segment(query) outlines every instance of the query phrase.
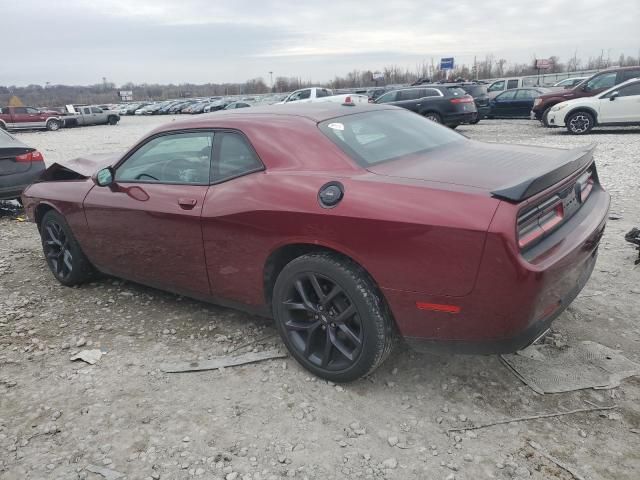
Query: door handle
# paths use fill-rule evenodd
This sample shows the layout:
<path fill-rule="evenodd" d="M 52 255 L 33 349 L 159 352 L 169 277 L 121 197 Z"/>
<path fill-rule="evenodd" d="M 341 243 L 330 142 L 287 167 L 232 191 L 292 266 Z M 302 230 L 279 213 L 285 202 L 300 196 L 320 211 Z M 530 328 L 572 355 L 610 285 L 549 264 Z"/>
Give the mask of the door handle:
<path fill-rule="evenodd" d="M 197 200 L 196 199 L 188 198 L 178 198 L 178 203 L 182 209 L 188 210 L 192 209 L 196 206 L 197 202 Z"/>

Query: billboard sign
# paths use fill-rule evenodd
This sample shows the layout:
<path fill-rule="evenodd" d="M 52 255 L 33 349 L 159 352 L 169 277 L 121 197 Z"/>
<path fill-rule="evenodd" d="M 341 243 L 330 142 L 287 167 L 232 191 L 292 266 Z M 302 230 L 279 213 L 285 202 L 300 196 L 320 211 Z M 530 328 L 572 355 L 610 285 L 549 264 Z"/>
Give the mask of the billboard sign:
<path fill-rule="evenodd" d="M 552 66 L 552 61 L 549 59 L 536 59 L 535 65 L 537 69 L 548 69 Z"/>
<path fill-rule="evenodd" d="M 440 67 L 441 70 L 453 70 L 454 68 L 454 59 L 453 57 L 450 57 L 446 58 L 441 58 Z"/>

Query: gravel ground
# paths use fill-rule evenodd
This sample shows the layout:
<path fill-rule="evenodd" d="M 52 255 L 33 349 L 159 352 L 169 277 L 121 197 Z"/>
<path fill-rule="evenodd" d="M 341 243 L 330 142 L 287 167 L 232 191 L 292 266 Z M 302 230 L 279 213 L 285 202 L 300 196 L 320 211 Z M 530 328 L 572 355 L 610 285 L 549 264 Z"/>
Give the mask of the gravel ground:
<path fill-rule="evenodd" d="M 637 480 L 640 469 L 640 378 L 630 378 L 614 390 L 589 390 L 544 396 L 536 394 L 514 377 L 496 356 L 417 355 L 400 347 L 374 376 L 341 387 L 313 378 L 290 358 L 216 371 L 176 374 L 163 374 L 158 366 L 165 361 L 204 359 L 229 352 L 282 348 L 270 321 L 109 278 L 78 288 L 64 288 L 53 279 L 43 260 L 35 225 L 17 221 L 12 211 L 0 211 L 0 301 L 0 479 L 102 479 L 84 468 L 91 464 L 122 473 L 129 479 L 184 479 L 193 477 L 228 480 L 293 478 L 306 479 L 571 479 L 571 475 L 529 445 L 531 441 L 588 479 Z M 484 121 L 474 126 L 460 127 L 459 132 L 478 140 L 566 147 L 596 142 L 600 178 L 613 197 L 612 212 L 617 219 L 609 222 L 593 277 L 576 302 L 555 322 L 556 337 L 571 343 L 590 339 L 621 350 L 628 358 L 640 362 L 640 267 L 634 267 L 635 252 L 622 235 L 640 221 L 640 130 L 617 129 L 576 138 L 529 121 Z M 174 120 L 169 117 L 125 118 L 120 125 L 16 134 L 20 139 L 44 152 L 49 163 L 83 153 L 122 150 L 158 124 Z M 599 405 L 617 405 L 617 409 L 507 424 L 449 435 L 447 429 L 511 418 L 590 407 L 589 402 Z M 71 355 L 84 348 L 99 348 L 107 352 L 95 366 L 69 361 Z"/>

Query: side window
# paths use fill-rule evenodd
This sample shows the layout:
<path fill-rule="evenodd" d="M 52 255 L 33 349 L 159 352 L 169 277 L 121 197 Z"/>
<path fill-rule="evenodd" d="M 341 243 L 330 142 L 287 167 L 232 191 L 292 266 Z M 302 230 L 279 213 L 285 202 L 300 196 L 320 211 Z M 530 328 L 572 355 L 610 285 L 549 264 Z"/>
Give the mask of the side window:
<path fill-rule="evenodd" d="M 316 96 L 317 98 L 326 97 L 330 96 L 329 92 L 325 89 L 317 89 L 316 92 Z"/>
<path fill-rule="evenodd" d="M 536 78 L 528 77 L 523 79 L 522 84 L 524 86 L 528 86 L 528 87 L 537 85 L 537 80 Z"/>
<path fill-rule="evenodd" d="M 91 112 L 94 113 L 102 113 L 102 110 L 100 108 L 92 107 L 91 108 Z"/>
<path fill-rule="evenodd" d="M 211 157 L 214 134 L 210 132 L 191 132 L 165 135 L 152 139 L 137 150 L 121 165 L 116 170 L 115 180 L 123 182 L 133 182 L 137 181 L 155 183 L 209 184 Z"/>
<path fill-rule="evenodd" d="M 636 82 L 636 83 L 631 84 L 619 89 L 619 97 L 635 96 L 640 95 L 640 82 Z"/>
<path fill-rule="evenodd" d="M 597 76 L 588 81 L 585 86 L 586 91 L 609 88 L 613 87 L 616 83 L 617 72 L 609 72 Z"/>
<path fill-rule="evenodd" d="M 509 79 L 507 83 L 507 89 L 511 89 L 518 88 L 518 79 Z"/>
<path fill-rule="evenodd" d="M 27 107 L 26 110 L 27 113 L 30 114 L 39 114 L 40 112 L 39 110 L 35 108 Z"/>
<path fill-rule="evenodd" d="M 219 133 L 217 136 L 217 154 L 213 164 L 213 181 L 218 182 L 262 169 L 263 165 L 255 153 L 253 149 L 242 135 L 235 133 Z"/>
<path fill-rule="evenodd" d="M 619 82 L 617 83 L 621 83 L 627 80 L 634 78 L 640 78 L 640 69 L 635 69 L 633 70 L 626 70 L 619 73 L 621 73 L 620 77 L 621 77 Z"/>
<path fill-rule="evenodd" d="M 385 94 L 379 97 L 376 101 L 376 103 L 386 103 L 396 101 L 398 91 L 393 91 Z"/>
<path fill-rule="evenodd" d="M 500 91 L 504 90 L 505 85 L 505 81 L 503 80 L 499 80 L 501 81 L 497 81 L 490 85 L 489 89 L 488 90 L 489 92 Z"/>
<path fill-rule="evenodd" d="M 299 95 L 299 99 L 306 99 L 310 98 L 311 94 L 311 90 L 309 89 L 305 89 L 307 90 L 302 90 Z"/>
<path fill-rule="evenodd" d="M 300 96 L 302 93 L 302 91 L 298 91 L 291 94 L 290 96 L 286 101 L 288 102 L 300 100 Z"/>
<path fill-rule="evenodd" d="M 409 89 L 407 90 L 403 90 L 399 91 L 397 96 L 397 100 L 402 101 L 410 100 L 414 100 L 421 97 L 419 89 Z"/>
<path fill-rule="evenodd" d="M 83 113 L 88 115 L 89 114 L 91 113 L 91 109 L 87 107 L 83 108 Z"/>
<path fill-rule="evenodd" d="M 497 100 L 503 101 L 512 100 L 515 98 L 516 93 L 515 89 L 511 91 L 507 91 L 497 96 L 496 99 Z"/>
<path fill-rule="evenodd" d="M 425 89 L 424 92 L 423 96 L 426 97 L 432 97 L 441 96 L 441 94 L 438 90 L 430 88 L 429 89 Z"/>
<path fill-rule="evenodd" d="M 25 107 L 14 107 L 13 111 L 15 115 L 16 114 L 26 114 L 27 112 L 27 108 Z"/>
<path fill-rule="evenodd" d="M 541 94 L 536 91 L 537 90 L 525 89 L 515 91 L 517 92 L 515 98 L 518 100 L 528 100 L 537 98 Z"/>

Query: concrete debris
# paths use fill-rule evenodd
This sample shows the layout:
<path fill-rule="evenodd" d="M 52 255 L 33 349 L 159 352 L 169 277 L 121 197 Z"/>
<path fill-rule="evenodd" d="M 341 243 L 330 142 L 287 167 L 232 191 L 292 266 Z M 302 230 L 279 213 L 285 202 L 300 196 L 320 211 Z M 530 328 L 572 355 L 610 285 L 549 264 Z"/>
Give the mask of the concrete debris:
<path fill-rule="evenodd" d="M 92 350 L 83 350 L 69 358 L 72 361 L 81 360 L 91 365 L 96 364 L 101 358 L 103 354 L 101 350 L 97 349 Z"/>

